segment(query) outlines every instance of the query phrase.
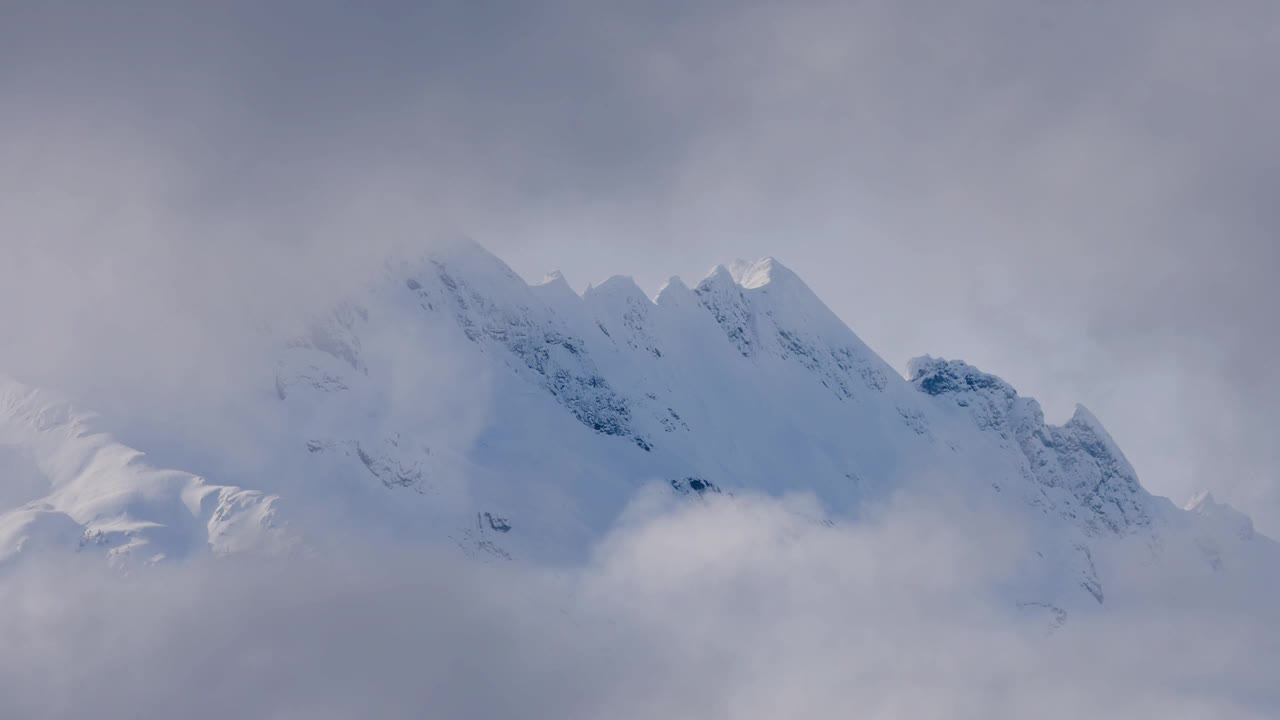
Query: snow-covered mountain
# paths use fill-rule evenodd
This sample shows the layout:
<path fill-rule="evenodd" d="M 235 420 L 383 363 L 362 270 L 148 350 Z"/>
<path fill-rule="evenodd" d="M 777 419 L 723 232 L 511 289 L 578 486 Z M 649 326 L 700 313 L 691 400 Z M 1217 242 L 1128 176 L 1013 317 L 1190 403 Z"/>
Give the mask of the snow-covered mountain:
<path fill-rule="evenodd" d="M 189 473 L 150 469 L 137 453 L 92 430 L 93 420 L 8 380 L 0 390 L 0 455 L 6 490 L 0 516 L 0 560 L 38 547 L 106 547 L 113 558 L 145 561 L 305 540 L 324 526 L 314 518 L 337 512 L 352 526 L 416 540 L 444 540 L 484 560 L 554 561 L 581 557 L 639 494 L 661 492 L 677 503 L 709 495 L 813 493 L 835 518 L 857 519 L 906 489 L 954 495 L 1026 527 L 1037 563 L 1013 592 L 1017 603 L 1058 612 L 1106 603 L 1110 578 L 1137 564 L 1177 562 L 1206 577 L 1278 567 L 1277 544 L 1254 532 L 1248 518 L 1206 496 L 1184 509 L 1149 493 L 1100 422 L 1083 406 L 1062 426 L 1047 425 L 1039 406 L 997 377 L 960 362 L 917 357 L 904 378 L 869 349 L 794 273 L 772 258 L 717 267 L 693 288 L 673 276 L 651 299 L 629 278 L 613 277 L 578 296 L 558 273 L 532 287 L 482 247 L 462 241 L 421 256 L 387 262 L 377 278 L 300 332 L 285 334 L 244 391 L 256 400 L 256 425 L 263 428 L 253 471 L 216 479 L 253 488 L 213 485 Z"/>
<path fill-rule="evenodd" d="M 94 429 L 94 416 L 78 411 L 65 402 L 0 375 L 0 519 L 0 564 L 25 551 L 59 547 L 102 553 L 115 565 L 177 559 L 204 552 L 229 553 L 254 547 L 272 547 L 285 541 L 275 523 L 277 498 L 256 491 L 214 484 L 189 473 L 150 467 L 139 452 Z"/>

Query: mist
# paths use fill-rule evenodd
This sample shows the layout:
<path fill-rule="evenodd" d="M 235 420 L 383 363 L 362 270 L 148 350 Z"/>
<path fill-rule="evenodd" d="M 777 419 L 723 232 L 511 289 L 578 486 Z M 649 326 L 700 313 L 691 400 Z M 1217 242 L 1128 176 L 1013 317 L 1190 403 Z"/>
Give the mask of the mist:
<path fill-rule="evenodd" d="M 652 292 L 673 273 L 694 284 L 715 263 L 775 254 L 893 366 L 922 353 L 967 359 L 1041 400 L 1052 422 L 1081 401 L 1103 420 L 1150 490 L 1178 501 L 1203 488 L 1250 514 L 1262 533 L 1280 533 L 1280 382 L 1270 367 L 1280 348 L 1276 187 L 1280 6 L 1260 0 L 1037 4 L 1007 2 L 589 3 L 378 2 L 180 3 L 11 2 L 0 7 L 0 371 L 101 412 L 124 443 L 156 450 L 155 462 L 246 484 L 276 418 L 247 403 L 270 382 L 269 356 L 280 340 L 375 277 L 385 262 L 463 235 L 483 243 L 530 281 L 559 268 L 577 290 L 621 272 Z M 1042 611 L 1017 608 L 1021 533 L 977 511 L 896 505 L 865 526 L 831 521 L 811 498 L 739 499 L 632 511 L 580 564 L 475 566 L 450 547 L 396 545 L 339 528 L 321 552 L 282 558 L 210 558 L 119 575 L 84 556 L 70 565 L 27 562 L 0 576 L 0 694 L 13 717 L 238 716 L 250 708 L 263 717 L 776 717 L 810 714 L 868 717 L 1273 717 L 1279 707 L 1271 671 L 1279 662 L 1274 579 L 1232 579 L 1216 591 L 1155 571 L 1115 590 L 1106 613 L 1075 612 L 1056 630 Z M 431 356 L 389 361 L 394 396 L 441 404 L 462 436 L 484 422 L 438 379 L 460 375 L 444 347 Z M 386 337 L 370 351 L 396 359 L 396 338 Z"/>
<path fill-rule="evenodd" d="M 1280 17 L 1271 2 L 1136 2 L 1083 7 L 980 2 L 603 5 L 566 1 L 514 7 L 469 3 L 383 3 L 362 10 L 335 3 L 8 3 L 1 14 L 0 239 L 0 366 L 28 382 L 66 389 L 104 411 L 128 412 L 98 378 L 132 398 L 197 391 L 212 398 L 244 340 L 244 303 L 268 309 L 321 307 L 392 246 L 465 233 L 483 243 L 532 280 L 559 267 L 579 290 L 614 273 L 632 274 L 650 291 L 672 273 L 694 281 L 712 265 L 739 256 L 779 255 L 892 365 L 922 353 L 963 358 L 1007 378 L 1058 419 L 1081 401 L 1106 421 L 1150 488 L 1178 500 L 1205 488 L 1251 512 L 1265 530 L 1280 522 L 1276 451 L 1264 428 L 1275 426 L 1280 387 L 1267 368 L 1276 348 L 1277 217 L 1268 193 L 1279 165 L 1270 136 L 1280 105 L 1264 90 L 1280 66 L 1274 44 Z"/>
<path fill-rule="evenodd" d="M 34 565 L 12 571 L 0 586 L 6 651 L 0 654 L 0 685 L 11 717 L 79 717 L 90 706 L 97 717 L 407 717 L 690 717 L 759 718 L 813 714 L 877 718 L 1268 717 L 1280 706 L 1270 671 L 1276 660 L 1274 587 L 1225 613 L 1205 614 L 1204 605 L 1224 598 L 1211 589 L 1171 594 L 1157 582 L 1118 590 L 1112 612 L 1073 613 L 1056 629 L 1049 613 L 1021 610 L 994 588 L 1012 577 L 1021 558 L 1018 528 L 1003 528 L 972 507 L 966 513 L 942 503 L 903 502 L 856 526 L 830 522 L 812 499 L 743 497 L 675 506 L 639 502 L 582 565 L 475 565 L 443 547 L 388 547 L 347 540 L 307 559 L 240 558 L 146 568 L 126 579 L 98 564 Z"/>

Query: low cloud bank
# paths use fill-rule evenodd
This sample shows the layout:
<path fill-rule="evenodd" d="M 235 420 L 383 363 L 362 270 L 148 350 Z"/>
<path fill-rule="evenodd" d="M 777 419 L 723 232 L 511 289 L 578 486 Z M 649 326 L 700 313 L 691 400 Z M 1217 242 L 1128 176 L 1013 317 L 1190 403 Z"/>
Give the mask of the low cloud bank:
<path fill-rule="evenodd" d="M 1271 673 L 1280 659 L 1275 604 L 1258 598 L 1226 608 L 1211 588 L 1149 587 L 1150 600 L 1073 616 L 1054 632 L 1048 615 L 1024 614 L 999 590 L 1018 568 L 1020 533 L 973 512 L 906 503 L 858 526 L 831 522 L 807 499 L 720 498 L 626 515 L 583 566 L 477 565 L 448 548 L 364 546 L 339 541 L 304 559 L 229 558 L 115 575 L 90 560 L 34 563 L 0 579 L 0 691 L 8 718 L 226 718 L 466 717 L 471 718 L 768 718 L 801 716 L 879 718 L 1252 718 L 1273 717 L 1280 704 Z"/>

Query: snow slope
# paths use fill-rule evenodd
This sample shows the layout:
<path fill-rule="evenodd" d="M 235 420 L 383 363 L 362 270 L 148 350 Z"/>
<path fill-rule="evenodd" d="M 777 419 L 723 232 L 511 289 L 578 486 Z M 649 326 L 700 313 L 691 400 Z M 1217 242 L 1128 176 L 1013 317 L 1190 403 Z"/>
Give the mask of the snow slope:
<path fill-rule="evenodd" d="M 1106 603 L 1111 582 L 1135 564 L 1177 562 L 1206 577 L 1276 564 L 1276 544 L 1253 532 L 1246 518 L 1207 499 L 1184 510 L 1144 490 L 1133 469 L 1097 419 L 1082 407 L 1062 427 L 1047 424 L 1038 405 L 998 378 L 958 361 L 917 358 L 904 379 L 872 351 L 792 272 L 773 258 L 716 267 L 693 288 L 674 277 L 651 298 L 627 277 L 613 277 L 578 296 L 557 272 L 533 287 L 477 244 L 461 241 L 419 257 L 392 259 L 367 286 L 280 343 L 276 357 L 262 361 L 263 379 L 245 382 L 268 429 L 252 486 L 290 500 L 291 521 L 315 531 L 306 506 L 335 508 L 354 527 L 416 540 L 446 540 L 479 559 L 553 561 L 579 559 L 646 487 L 688 500 L 710 493 L 814 493 L 835 518 L 856 519 L 903 491 L 946 494 L 996 511 L 1027 530 L 1036 561 L 1011 599 L 1051 614 Z M 85 430 L 73 415 L 38 423 L 31 392 L 9 383 L 4 406 L 5 444 L 29 449 L 50 492 L 0 516 L 0 553 L 12 554 L 42 532 L 64 545 L 111 536 L 116 554 L 182 556 L 206 545 L 218 552 L 251 542 L 273 525 L 275 496 L 209 485 L 194 476 L 145 468 L 133 453 Z M 64 469 L 63 455 L 99 458 L 93 471 Z M 114 498 L 88 503 L 90 491 Z"/>
<path fill-rule="evenodd" d="M 150 467 L 140 453 L 93 429 L 93 417 L 45 394 L 0 375 L 0 481 L 5 493 L 0 499 L 0 565 L 19 553 L 56 548 L 102 553 L 114 565 L 182 558 L 200 552 L 226 553 L 281 542 L 276 524 L 275 497 L 236 487 L 215 485 L 188 473 Z"/>

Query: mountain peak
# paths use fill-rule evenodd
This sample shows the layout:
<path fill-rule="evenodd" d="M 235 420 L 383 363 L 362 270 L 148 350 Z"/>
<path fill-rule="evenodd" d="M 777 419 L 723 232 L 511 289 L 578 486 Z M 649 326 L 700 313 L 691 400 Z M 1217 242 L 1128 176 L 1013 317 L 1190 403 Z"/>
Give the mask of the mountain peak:
<path fill-rule="evenodd" d="M 439 264 L 460 270 L 465 274 L 480 277 L 492 274 L 500 275 L 508 281 L 518 279 L 521 285 L 527 285 L 503 260 L 476 241 L 466 237 L 453 237 L 432 244 L 426 255 L 429 260 Z"/>
<path fill-rule="evenodd" d="M 655 304 L 663 304 L 672 302 L 673 298 L 691 295 L 691 290 L 679 276 L 673 275 L 658 290 L 654 298 Z"/>
<path fill-rule="evenodd" d="M 723 289 L 736 286 L 737 282 L 729 268 L 722 264 L 716 264 L 704 277 L 697 285 L 695 289 L 699 291 L 705 291 L 712 288 Z"/>
<path fill-rule="evenodd" d="M 465 552 L 499 557 L 560 558 L 588 546 L 629 503 L 635 491 L 654 481 L 772 493 L 811 492 L 836 513 L 858 514 L 868 501 L 892 492 L 899 479 L 938 475 L 975 491 L 1026 499 L 1027 512 L 1060 519 L 1068 555 L 1107 536 L 1135 534 L 1162 517 L 1109 435 L 1083 406 L 1061 428 L 1046 424 L 1037 402 L 1019 396 L 1009 384 L 964 362 L 924 356 L 911 361 L 909 385 L 876 355 L 789 269 L 772 257 L 717 266 L 694 290 L 672 276 L 652 301 L 629 276 L 613 276 L 578 297 L 558 271 L 532 287 L 479 245 L 462 239 L 424 253 L 420 261 L 389 260 L 392 284 L 367 286 L 333 313 L 334 321 L 303 342 L 285 339 L 274 360 L 275 394 L 253 384 L 252 406 L 279 434 L 262 440 L 267 467 L 257 493 L 151 467 L 118 443 L 78 432 L 24 389 L 0 382 L 0 462 L 6 428 L 49 450 L 50 470 L 32 474 L 43 485 L 8 515 L 0 497 L 0 531 L 7 515 L 18 532 L 0 536 L 0 554 L 23 537 L 52 533 L 69 548 L 85 537 L 127 541 L 178 559 L 208 545 L 224 550 L 272 525 L 276 494 L 292 499 L 303 486 L 327 500 L 340 495 L 358 514 L 461 545 Z M 1207 499 L 1192 507 L 1188 527 L 1226 527 L 1243 535 L 1251 528 Z M 406 372 L 417 372 L 432 396 L 404 395 Z M 1090 596 L 1102 600 L 1087 551 L 1081 561 Z M 38 497 L 61 515 L 33 514 L 25 502 Z M 571 513 L 547 512 L 549 498 L 571 502 Z M 100 474 L 80 471 L 104 447 Z M 443 348 L 451 363 L 425 363 Z M 110 524 L 122 516 L 133 523 L 123 531 Z M 50 493 L 53 478 L 70 490 Z"/>
<path fill-rule="evenodd" d="M 547 285 L 559 283 L 567 283 L 561 271 L 559 270 L 552 270 L 544 275 L 543 280 L 538 284 L 543 285 Z"/>
<path fill-rule="evenodd" d="M 1216 501 L 1212 493 L 1207 490 L 1194 494 L 1185 505 L 1183 509 L 1205 519 L 1219 528 L 1226 530 L 1240 538 L 1246 540 L 1253 538 L 1255 534 L 1252 519 L 1229 504 Z"/>
<path fill-rule="evenodd" d="M 1190 497 L 1183 507 L 1183 509 L 1189 512 L 1197 512 L 1204 508 L 1214 507 L 1219 505 L 1211 491 L 1207 490 L 1201 490 Z"/>
<path fill-rule="evenodd" d="M 747 263 L 740 260 L 733 262 L 731 272 L 736 282 L 745 289 L 754 289 L 781 282 L 804 284 L 795 273 L 771 256 L 767 256 L 752 263 Z"/>
<path fill-rule="evenodd" d="M 534 292 L 553 304 L 562 301 L 569 301 L 578 300 L 579 296 L 572 288 L 559 270 L 553 270 L 545 275 L 541 282 L 532 286 Z"/>
<path fill-rule="evenodd" d="M 565 290 L 572 294 L 576 295 L 561 272 L 558 270 L 553 270 L 544 275 L 543 279 L 533 287 L 552 291 L 558 293 L 563 293 Z"/>
<path fill-rule="evenodd" d="M 1119 452 L 1112 437 L 1095 415 L 1082 404 L 1076 404 L 1073 414 L 1066 424 L 1068 426 L 1074 426 L 1086 428 L 1097 437 L 1107 443 L 1115 452 Z"/>
<path fill-rule="evenodd" d="M 637 299 L 642 298 L 648 303 L 648 297 L 639 287 L 632 276 L 613 275 L 598 285 L 590 286 L 584 294 L 584 298 L 616 297 Z"/>

